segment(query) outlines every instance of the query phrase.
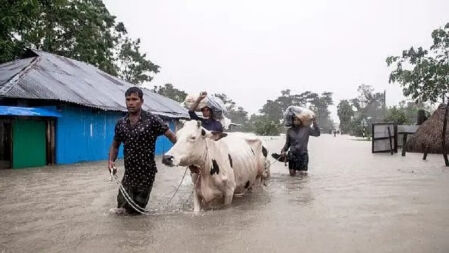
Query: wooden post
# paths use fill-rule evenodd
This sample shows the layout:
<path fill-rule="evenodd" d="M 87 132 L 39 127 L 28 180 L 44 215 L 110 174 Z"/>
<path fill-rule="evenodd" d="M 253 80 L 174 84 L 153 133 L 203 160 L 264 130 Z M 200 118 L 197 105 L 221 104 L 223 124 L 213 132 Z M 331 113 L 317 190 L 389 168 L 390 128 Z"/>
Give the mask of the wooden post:
<path fill-rule="evenodd" d="M 50 119 L 45 121 L 46 125 L 46 165 L 52 164 L 51 163 L 51 151 L 50 153 L 51 147 L 51 125 L 50 121 L 51 121 Z"/>
<path fill-rule="evenodd" d="M 389 143 L 391 155 L 393 155 L 394 151 L 392 143 L 392 139 L 390 127 L 388 124 L 387 129 L 388 129 Z"/>
<path fill-rule="evenodd" d="M 394 137 L 393 135 L 394 141 L 394 152 L 397 153 L 398 151 L 398 125 L 396 124 L 394 124 Z"/>
<path fill-rule="evenodd" d="M 427 147 L 423 144 L 422 143 L 423 156 L 423 160 L 426 160 L 427 155 L 428 151 L 428 147 Z"/>
<path fill-rule="evenodd" d="M 55 120 L 51 120 L 50 123 L 51 128 L 50 133 L 51 133 L 50 144 L 51 160 L 51 164 L 56 164 L 56 160 L 55 145 Z"/>
<path fill-rule="evenodd" d="M 406 147 L 407 137 L 408 133 L 403 133 L 403 137 L 402 150 L 402 156 L 406 156 Z"/>
<path fill-rule="evenodd" d="M 442 147 L 443 155 L 446 167 L 447 166 L 449 166 L 449 162 L 447 154 L 446 145 L 446 137 L 447 121 L 448 111 L 449 103 L 449 99 L 447 104 L 445 110 L 443 126 L 442 139 Z"/>

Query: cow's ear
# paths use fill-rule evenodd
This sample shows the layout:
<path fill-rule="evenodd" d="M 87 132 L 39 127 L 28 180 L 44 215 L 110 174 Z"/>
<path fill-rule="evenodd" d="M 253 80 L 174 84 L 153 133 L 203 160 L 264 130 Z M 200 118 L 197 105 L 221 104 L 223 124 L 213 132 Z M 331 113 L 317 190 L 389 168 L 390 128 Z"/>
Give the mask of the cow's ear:
<path fill-rule="evenodd" d="M 227 135 L 226 133 L 220 132 L 211 132 L 209 136 L 208 137 L 216 141 L 220 140 L 222 138 L 226 137 Z"/>
<path fill-rule="evenodd" d="M 182 126 L 183 125 L 186 123 L 186 120 L 182 119 L 180 119 L 179 122 Z"/>
<path fill-rule="evenodd" d="M 200 128 L 201 126 L 201 121 L 197 120 L 197 127 Z"/>

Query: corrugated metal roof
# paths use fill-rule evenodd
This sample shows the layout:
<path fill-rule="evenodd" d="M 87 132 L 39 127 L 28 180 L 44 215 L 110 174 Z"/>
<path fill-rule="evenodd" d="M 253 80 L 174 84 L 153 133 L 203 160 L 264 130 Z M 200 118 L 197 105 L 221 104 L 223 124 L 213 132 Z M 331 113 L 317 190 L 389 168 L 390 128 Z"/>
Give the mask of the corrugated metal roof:
<path fill-rule="evenodd" d="M 35 99 L 57 100 L 105 110 L 120 111 L 127 111 L 126 107 L 124 94 L 127 89 L 133 85 L 110 75 L 89 64 L 64 57 L 37 50 L 31 50 L 36 56 L 6 63 L 0 65 L 0 97 Z M 177 118 L 188 118 L 187 110 L 181 106 L 175 101 L 155 93 L 147 89 L 143 88 L 144 94 L 144 102 L 143 109 L 162 116 Z"/>
<path fill-rule="evenodd" d="M 61 114 L 57 111 L 45 108 L 29 107 L 4 106 L 0 106 L 0 115 L 5 116 L 27 116 L 48 117 L 61 117 Z"/>
<path fill-rule="evenodd" d="M 397 128 L 398 132 L 401 133 L 415 133 L 419 127 L 419 125 L 398 125 Z"/>

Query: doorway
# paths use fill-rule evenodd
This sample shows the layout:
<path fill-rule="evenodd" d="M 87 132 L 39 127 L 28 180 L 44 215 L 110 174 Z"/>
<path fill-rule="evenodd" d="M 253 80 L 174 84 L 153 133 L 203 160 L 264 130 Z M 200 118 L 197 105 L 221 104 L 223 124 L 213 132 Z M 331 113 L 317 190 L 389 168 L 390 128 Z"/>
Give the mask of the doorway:
<path fill-rule="evenodd" d="M 0 169 L 6 169 L 11 168 L 12 154 L 12 127 L 11 122 L 10 120 L 0 119 Z"/>

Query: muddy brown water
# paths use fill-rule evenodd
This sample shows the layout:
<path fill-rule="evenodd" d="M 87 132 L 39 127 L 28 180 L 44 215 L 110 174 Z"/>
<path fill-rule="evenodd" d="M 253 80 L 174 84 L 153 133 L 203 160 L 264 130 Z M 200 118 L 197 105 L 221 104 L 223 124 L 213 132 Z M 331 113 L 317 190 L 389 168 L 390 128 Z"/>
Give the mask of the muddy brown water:
<path fill-rule="evenodd" d="M 117 185 L 109 181 L 105 162 L 89 163 L 18 170 L 0 170 L 0 252 L 449 252 L 449 169 L 443 166 L 443 158 L 439 155 L 429 155 L 427 161 L 421 161 L 421 154 L 410 154 L 406 156 L 383 154 L 370 154 L 371 142 L 357 141 L 347 136 L 322 135 L 318 138 L 312 138 L 309 145 L 310 159 L 310 173 L 306 176 L 290 177 L 282 162 L 272 165 L 272 175 L 267 187 L 256 189 L 251 193 L 235 199 L 230 207 L 207 211 L 194 216 L 191 197 L 192 185 L 190 177 L 186 177 L 171 204 L 166 204 L 183 176 L 184 168 L 166 168 L 158 162 L 159 170 L 148 207 L 153 211 L 151 216 L 120 216 L 109 214 L 108 210 L 116 204 Z M 267 138 L 267 145 L 271 152 L 279 152 L 284 140 L 278 137 Z"/>

